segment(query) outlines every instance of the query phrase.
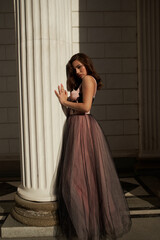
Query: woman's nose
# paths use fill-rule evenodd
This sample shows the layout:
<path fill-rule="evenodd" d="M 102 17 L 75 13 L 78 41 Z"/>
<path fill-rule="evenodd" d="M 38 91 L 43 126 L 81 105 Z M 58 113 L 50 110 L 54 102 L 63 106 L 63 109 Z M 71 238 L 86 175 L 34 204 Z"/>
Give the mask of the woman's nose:
<path fill-rule="evenodd" d="M 78 74 L 79 73 L 79 69 L 77 68 L 76 70 L 76 74 Z"/>

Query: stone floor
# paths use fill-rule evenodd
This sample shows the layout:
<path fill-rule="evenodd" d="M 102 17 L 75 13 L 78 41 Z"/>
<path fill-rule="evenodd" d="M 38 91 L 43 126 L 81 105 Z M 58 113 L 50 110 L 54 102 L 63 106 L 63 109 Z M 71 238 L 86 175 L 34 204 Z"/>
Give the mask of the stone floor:
<path fill-rule="evenodd" d="M 130 232 L 119 239 L 122 240 L 160 240 L 160 200 L 159 196 L 160 186 L 159 176 L 151 175 L 143 176 L 121 177 L 120 179 L 124 193 L 128 203 L 132 220 L 132 227 Z M 19 184 L 19 181 L 12 181 L 8 182 L 0 182 L 0 226 L 1 228 L 9 214 L 14 202 L 14 195 Z M 16 238 L 20 240 L 25 239 L 31 240 L 40 239 L 46 240 L 53 239 L 57 239 L 52 237 L 41 237 L 36 238 L 36 237 L 29 238 L 26 236 L 22 238 Z"/>

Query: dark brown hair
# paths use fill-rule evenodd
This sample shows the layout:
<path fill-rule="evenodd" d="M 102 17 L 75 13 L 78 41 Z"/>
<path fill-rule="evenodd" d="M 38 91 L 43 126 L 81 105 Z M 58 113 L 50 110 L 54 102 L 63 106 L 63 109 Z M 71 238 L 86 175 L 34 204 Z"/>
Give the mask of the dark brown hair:
<path fill-rule="evenodd" d="M 76 73 L 75 69 L 73 68 L 72 63 L 76 60 L 77 60 L 82 63 L 85 67 L 87 71 L 87 74 L 92 76 L 96 79 L 97 83 L 97 87 L 98 91 L 102 86 L 102 82 L 101 79 L 96 72 L 93 66 L 93 64 L 91 60 L 86 54 L 82 53 L 78 53 L 74 55 L 73 55 L 69 61 L 66 66 L 67 80 L 67 89 L 68 91 L 72 91 L 73 89 L 77 89 L 81 83 L 82 81 L 82 79 L 77 76 Z"/>

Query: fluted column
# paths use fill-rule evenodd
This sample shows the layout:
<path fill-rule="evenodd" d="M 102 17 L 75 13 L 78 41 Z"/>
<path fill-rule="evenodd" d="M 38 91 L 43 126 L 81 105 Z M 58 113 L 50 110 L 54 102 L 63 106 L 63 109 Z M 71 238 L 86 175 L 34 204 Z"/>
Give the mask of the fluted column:
<path fill-rule="evenodd" d="M 22 168 L 22 182 L 18 189 L 18 196 L 26 200 L 32 201 L 43 202 L 55 201 L 56 197 L 54 190 L 55 179 L 61 146 L 61 142 L 64 119 L 60 106 L 54 93 L 54 91 L 61 82 L 65 84 L 66 79 L 65 66 L 71 54 L 71 0 L 15 0 L 15 12 L 16 20 L 18 57 L 19 75 L 20 107 L 21 132 Z"/>
<path fill-rule="evenodd" d="M 138 69 L 139 77 L 139 96 L 140 130 L 140 151 L 139 155 L 143 158 L 160 158 L 160 94 L 160 13 L 160 0 L 138 0 L 137 3 L 138 36 L 138 56 L 139 62 Z"/>

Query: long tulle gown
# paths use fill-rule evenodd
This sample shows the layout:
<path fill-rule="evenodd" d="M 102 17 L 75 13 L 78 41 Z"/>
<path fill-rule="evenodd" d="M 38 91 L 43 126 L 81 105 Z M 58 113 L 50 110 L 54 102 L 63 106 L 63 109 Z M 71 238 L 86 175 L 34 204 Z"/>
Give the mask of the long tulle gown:
<path fill-rule="evenodd" d="M 107 239 L 116 239 L 130 230 L 131 225 L 131 221 L 128 208 L 115 168 L 108 146 L 102 131 L 99 125 L 95 119 L 90 113 L 84 114 L 68 109 L 68 116 L 65 124 L 61 157 L 59 164 L 57 178 L 57 193 L 59 205 L 59 220 L 62 232 L 67 236 L 67 239 L 92 240 Z M 73 98 L 72 100 L 80 102 L 82 101 L 82 92 L 80 87 L 78 90 L 72 92 Z"/>

